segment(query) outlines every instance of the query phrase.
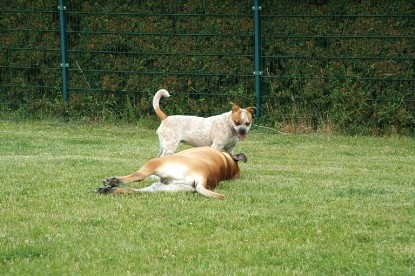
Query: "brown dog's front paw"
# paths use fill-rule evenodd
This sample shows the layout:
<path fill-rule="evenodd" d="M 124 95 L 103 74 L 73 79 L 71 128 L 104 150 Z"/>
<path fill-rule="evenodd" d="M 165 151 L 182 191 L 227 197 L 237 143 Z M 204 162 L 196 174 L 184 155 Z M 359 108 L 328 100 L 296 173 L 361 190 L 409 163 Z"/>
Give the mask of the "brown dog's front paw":
<path fill-rule="evenodd" d="M 117 187 L 121 184 L 120 180 L 116 177 L 111 177 L 109 178 L 108 178 L 104 180 L 103 179 L 103 183 L 104 187 L 109 187 L 109 188 L 113 187 Z"/>

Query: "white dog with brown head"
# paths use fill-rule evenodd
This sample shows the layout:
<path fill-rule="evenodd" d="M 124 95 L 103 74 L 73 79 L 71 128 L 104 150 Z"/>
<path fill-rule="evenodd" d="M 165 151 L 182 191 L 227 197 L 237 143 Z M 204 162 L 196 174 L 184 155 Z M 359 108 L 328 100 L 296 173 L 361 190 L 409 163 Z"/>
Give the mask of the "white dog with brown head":
<path fill-rule="evenodd" d="M 205 118 L 201 117 L 180 115 L 167 116 L 159 107 L 159 102 L 161 97 L 168 97 L 170 96 L 167 90 L 161 89 L 155 95 L 153 99 L 153 107 L 158 117 L 162 121 L 157 131 L 160 143 L 160 151 L 159 156 L 169 155 L 175 152 L 180 142 L 193 146 L 201 147 L 202 146 L 210 146 L 221 151 L 225 151 L 233 154 L 234 149 L 238 140 L 243 140 L 250 129 L 252 124 L 252 117 L 255 107 L 249 107 L 242 109 L 237 105 L 233 105 L 232 110 L 222 114 Z"/>

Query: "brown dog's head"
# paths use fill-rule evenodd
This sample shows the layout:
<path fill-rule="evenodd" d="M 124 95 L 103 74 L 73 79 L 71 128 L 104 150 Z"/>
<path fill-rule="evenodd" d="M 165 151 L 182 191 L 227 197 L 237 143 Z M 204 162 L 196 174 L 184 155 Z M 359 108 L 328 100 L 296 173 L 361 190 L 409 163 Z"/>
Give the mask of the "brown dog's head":
<path fill-rule="evenodd" d="M 249 107 L 242 109 L 237 105 L 233 105 L 232 110 L 231 121 L 232 127 L 234 130 L 238 138 L 241 140 L 245 139 L 246 134 L 248 133 L 251 127 L 252 123 L 252 115 L 255 110 L 255 107 Z"/>
<path fill-rule="evenodd" d="M 247 158 L 245 154 L 243 153 L 238 153 L 240 154 L 232 155 L 233 160 L 237 161 L 235 162 L 242 161 L 245 163 L 247 162 Z"/>
<path fill-rule="evenodd" d="M 240 169 L 238 163 L 238 161 L 241 161 L 245 163 L 247 162 L 247 158 L 245 154 L 241 153 L 237 154 L 234 155 L 226 152 L 227 153 L 223 153 L 225 156 L 227 160 L 228 167 L 227 174 L 223 179 L 236 179 L 240 177 Z"/>

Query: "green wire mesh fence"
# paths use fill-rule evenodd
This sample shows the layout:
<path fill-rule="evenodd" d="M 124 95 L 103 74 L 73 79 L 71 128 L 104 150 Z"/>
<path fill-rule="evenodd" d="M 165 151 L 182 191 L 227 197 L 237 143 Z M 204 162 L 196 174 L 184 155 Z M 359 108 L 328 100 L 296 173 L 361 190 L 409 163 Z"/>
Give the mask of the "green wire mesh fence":
<path fill-rule="evenodd" d="M 255 68 L 255 44 L 254 11 L 255 1 L 205 1 L 67 1 L 65 6 L 68 55 L 68 102 L 63 101 L 59 10 L 57 2 L 45 1 L 8 1 L 2 6 L 0 21 L 0 110 L 49 115 L 74 114 L 81 116 L 129 116 L 133 118 L 152 114 L 151 97 L 158 89 L 165 88 L 172 92 L 172 97 L 162 104 L 169 114 L 213 115 L 229 110 L 229 101 L 245 106 L 256 104 L 262 111 L 260 120 L 265 124 L 287 129 L 294 125 L 314 129 L 327 128 L 332 125 L 355 132 L 365 129 L 372 133 L 380 133 L 384 131 L 413 132 L 415 124 L 415 4 L 410 1 L 395 0 L 389 1 L 263 1 L 259 4 L 260 18 L 261 71 Z M 261 79 L 260 93 L 256 93 L 255 76 Z"/>

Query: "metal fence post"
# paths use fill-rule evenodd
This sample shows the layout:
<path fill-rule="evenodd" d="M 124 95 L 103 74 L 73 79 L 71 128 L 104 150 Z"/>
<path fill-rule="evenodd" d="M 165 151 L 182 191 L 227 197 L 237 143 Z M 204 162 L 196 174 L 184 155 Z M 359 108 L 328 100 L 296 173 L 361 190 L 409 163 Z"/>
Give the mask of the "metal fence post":
<path fill-rule="evenodd" d="M 68 88 L 68 69 L 69 65 L 68 60 L 67 41 L 66 24 L 66 17 L 65 13 L 66 9 L 65 2 L 64 0 L 59 0 L 59 4 L 58 9 L 60 13 L 60 31 L 61 53 L 61 57 L 62 79 L 62 86 L 63 98 L 65 102 L 67 102 L 69 97 Z"/>
<path fill-rule="evenodd" d="M 261 114 L 262 102 L 262 73 L 263 75 L 262 68 L 262 64 L 261 60 L 262 56 L 261 51 L 261 24 L 260 11 L 263 9 L 260 5 L 260 0 L 254 0 L 253 8 L 254 24 L 254 61 L 255 59 L 254 66 L 254 75 L 255 81 L 256 103 L 256 116 L 259 118 Z"/>

